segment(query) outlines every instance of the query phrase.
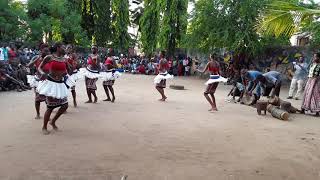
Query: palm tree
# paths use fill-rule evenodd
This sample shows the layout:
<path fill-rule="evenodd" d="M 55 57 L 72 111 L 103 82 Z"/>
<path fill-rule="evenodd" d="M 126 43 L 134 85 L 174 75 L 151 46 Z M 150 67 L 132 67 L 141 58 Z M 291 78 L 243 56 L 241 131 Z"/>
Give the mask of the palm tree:
<path fill-rule="evenodd" d="M 272 0 L 270 4 L 268 4 L 262 13 L 259 19 L 258 18 L 258 23 L 257 28 L 258 32 L 269 35 L 281 36 L 282 35 L 291 37 L 295 33 L 301 31 L 302 27 L 306 27 L 317 20 L 320 16 L 320 6 L 318 5 L 312 0 L 308 1 L 311 3 L 307 4 L 303 3 L 297 0 L 286 0 L 288 1 L 280 0 Z"/>

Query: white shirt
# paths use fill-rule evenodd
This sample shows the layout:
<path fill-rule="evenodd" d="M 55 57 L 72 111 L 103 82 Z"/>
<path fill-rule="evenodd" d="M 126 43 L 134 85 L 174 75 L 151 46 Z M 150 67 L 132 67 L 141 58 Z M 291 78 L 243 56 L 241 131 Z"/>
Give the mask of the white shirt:
<path fill-rule="evenodd" d="M 189 60 L 185 59 L 183 61 L 183 66 L 187 66 L 189 62 L 187 61 Z"/>
<path fill-rule="evenodd" d="M 4 61 L 4 57 L 3 48 L 1 46 L 0 51 L 0 61 Z"/>

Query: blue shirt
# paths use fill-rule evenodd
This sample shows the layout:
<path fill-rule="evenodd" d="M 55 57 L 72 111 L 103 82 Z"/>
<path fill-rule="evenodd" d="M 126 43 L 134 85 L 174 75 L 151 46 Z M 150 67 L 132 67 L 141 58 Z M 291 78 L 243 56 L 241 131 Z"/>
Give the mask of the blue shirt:
<path fill-rule="evenodd" d="M 247 71 L 246 77 L 249 81 L 253 81 L 256 80 L 256 79 L 258 75 L 262 75 L 262 73 L 258 71 Z"/>
<path fill-rule="evenodd" d="M 281 73 L 280 73 L 276 71 L 272 71 L 268 72 L 262 75 L 266 78 L 267 82 L 268 83 L 269 83 L 273 85 L 275 85 L 277 81 L 281 81 Z"/>
<path fill-rule="evenodd" d="M 303 80 L 307 77 L 308 73 L 308 64 L 306 63 L 295 63 L 294 66 L 295 71 L 294 74 L 293 78 L 299 80 Z"/>

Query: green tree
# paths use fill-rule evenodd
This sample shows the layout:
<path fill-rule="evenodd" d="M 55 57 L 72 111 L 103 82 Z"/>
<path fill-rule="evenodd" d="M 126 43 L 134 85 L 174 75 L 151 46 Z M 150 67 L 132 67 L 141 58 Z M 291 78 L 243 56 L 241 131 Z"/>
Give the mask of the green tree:
<path fill-rule="evenodd" d="M 140 23 L 141 36 L 140 40 L 142 44 L 142 48 L 144 53 L 148 56 L 155 52 L 157 45 L 158 41 L 158 37 L 160 29 L 160 13 L 161 9 L 160 6 L 161 0 L 146 0 L 144 1 L 145 7 L 144 12 L 141 18 Z"/>
<path fill-rule="evenodd" d="M 169 56 L 174 55 L 176 47 L 179 47 L 181 43 L 182 39 L 186 32 L 188 21 L 188 15 L 187 11 L 188 5 L 188 0 L 162 0 L 163 2 L 163 17 L 161 25 L 161 30 L 159 38 L 160 47 L 163 49 L 166 49 Z"/>
<path fill-rule="evenodd" d="M 276 38 L 272 36 L 262 36 L 257 33 L 255 27 L 260 13 L 268 2 L 268 0 L 254 1 L 256 0 L 244 0 L 240 1 L 226 0 L 212 0 L 214 1 L 198 0 L 195 5 L 195 10 L 192 15 L 192 19 L 188 31 L 188 38 L 187 45 L 192 48 L 200 49 L 206 52 L 214 51 L 216 49 L 221 49 L 226 48 L 227 50 L 234 51 L 238 54 L 244 54 L 247 56 L 252 56 L 257 54 L 262 51 L 264 47 L 268 45 L 267 43 L 272 41 L 281 43 L 287 43 L 289 39 L 284 37 L 285 41 L 275 41 Z"/>
<path fill-rule="evenodd" d="M 81 7 L 82 8 L 81 13 L 82 18 L 80 19 L 82 20 L 81 23 L 82 28 L 86 31 L 87 37 L 90 39 L 88 40 L 92 40 L 92 39 L 94 35 L 94 25 L 95 27 L 94 19 L 93 2 L 93 0 L 82 0 Z"/>
<path fill-rule="evenodd" d="M 94 30 L 94 34 L 96 42 L 98 46 L 106 46 L 111 39 L 112 35 L 111 26 L 111 0 L 100 0 L 98 1 L 94 1 L 93 5 L 94 7 L 95 16 L 94 17 L 94 25 L 95 23 Z"/>
<path fill-rule="evenodd" d="M 28 13 L 29 19 L 28 23 L 31 30 L 30 37 L 30 41 L 42 41 L 43 36 L 49 41 L 62 41 L 66 43 L 70 43 L 79 44 L 83 45 L 88 43 L 88 39 L 84 33 L 80 25 L 81 23 L 81 16 L 79 10 L 75 4 L 75 0 L 72 1 L 68 0 L 53 0 L 49 3 L 45 0 L 28 0 Z"/>
<path fill-rule="evenodd" d="M 27 30 L 27 26 L 26 19 L 27 17 L 24 5 L 21 2 L 9 0 L 3 0 L 1 1 L 0 2 L 0 41 L 5 41 L 21 39 L 21 40 L 26 38 L 25 35 Z"/>
<path fill-rule="evenodd" d="M 112 3 L 112 11 L 113 17 L 112 21 L 113 35 L 113 44 L 116 49 L 123 53 L 127 53 L 129 46 L 131 38 L 128 32 L 128 26 L 130 25 L 129 12 L 129 1 L 127 0 L 113 0 Z"/>

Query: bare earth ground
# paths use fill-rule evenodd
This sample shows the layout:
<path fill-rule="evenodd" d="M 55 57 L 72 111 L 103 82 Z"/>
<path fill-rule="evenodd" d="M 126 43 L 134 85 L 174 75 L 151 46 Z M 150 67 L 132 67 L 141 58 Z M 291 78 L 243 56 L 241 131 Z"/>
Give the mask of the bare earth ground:
<path fill-rule="evenodd" d="M 292 115 L 289 122 L 280 121 L 269 116 L 258 116 L 254 108 L 225 102 L 225 96 L 231 87 L 220 85 L 217 92 L 217 98 L 219 113 L 208 113 L 209 107 L 203 96 L 204 80 L 193 78 L 177 78 L 169 83 L 184 84 L 188 90 L 178 91 L 167 89 L 168 102 L 162 103 L 156 100 L 160 97 L 153 88 L 153 76 L 124 75 L 115 84 L 117 99 L 115 104 L 100 101 L 105 97 L 100 81 L 98 93 L 100 99 L 98 104 L 83 104 L 86 99 L 83 81 L 79 82 L 77 88 L 78 94 L 79 108 L 70 107 L 67 114 L 62 116 L 58 121 L 58 125 L 62 131 L 45 136 L 41 134 L 42 120 L 34 120 L 33 92 L 0 92 L 0 117 L 1 121 L 0 142 L 0 179 L 25 180 L 117 180 L 123 175 L 128 175 L 128 180 L 278 180 L 282 179 L 291 180 L 315 180 L 320 179 L 320 119 L 312 116 Z M 287 90 L 283 90 L 283 97 L 287 94 Z M 42 104 L 42 115 L 46 107 Z M 300 105 L 301 101 L 294 103 Z"/>

